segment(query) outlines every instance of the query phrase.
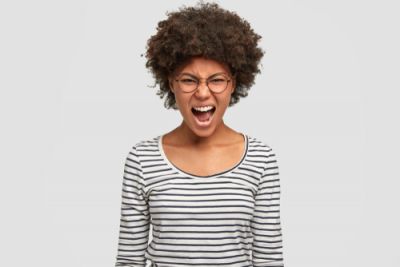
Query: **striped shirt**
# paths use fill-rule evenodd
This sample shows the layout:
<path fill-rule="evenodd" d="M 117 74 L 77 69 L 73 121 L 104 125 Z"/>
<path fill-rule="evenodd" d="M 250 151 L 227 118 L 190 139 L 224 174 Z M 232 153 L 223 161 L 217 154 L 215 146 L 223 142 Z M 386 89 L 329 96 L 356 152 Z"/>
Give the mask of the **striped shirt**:
<path fill-rule="evenodd" d="M 162 146 L 162 135 L 136 143 L 130 150 L 126 158 L 123 175 L 121 214 L 118 249 L 115 266 L 144 267 L 207 267 L 215 266 L 226 267 L 283 267 L 282 236 L 280 218 L 280 182 L 276 156 L 270 147 L 258 139 L 242 133 L 245 140 L 245 149 L 240 161 L 232 168 L 210 176 L 199 176 L 188 173 L 180 169 L 168 160 Z M 149 244 L 149 231 L 152 226 L 152 238 Z"/>

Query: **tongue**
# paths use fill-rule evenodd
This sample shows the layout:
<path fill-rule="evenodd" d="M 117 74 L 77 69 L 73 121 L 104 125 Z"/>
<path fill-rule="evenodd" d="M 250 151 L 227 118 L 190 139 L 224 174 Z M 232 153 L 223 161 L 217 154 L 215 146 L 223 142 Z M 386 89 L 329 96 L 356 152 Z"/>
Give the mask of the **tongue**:
<path fill-rule="evenodd" d="M 194 115 L 199 119 L 197 120 L 204 122 L 202 121 L 207 121 L 211 117 L 212 113 L 211 109 L 210 111 L 204 112 L 196 112 L 195 110 Z"/>

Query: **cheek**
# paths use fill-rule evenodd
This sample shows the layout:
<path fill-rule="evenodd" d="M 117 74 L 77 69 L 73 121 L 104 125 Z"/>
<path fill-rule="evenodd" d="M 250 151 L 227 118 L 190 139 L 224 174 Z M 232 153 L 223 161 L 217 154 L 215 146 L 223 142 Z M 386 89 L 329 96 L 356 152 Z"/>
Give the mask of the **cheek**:
<path fill-rule="evenodd" d="M 230 93 L 227 94 L 216 99 L 218 107 L 216 112 L 217 112 L 218 115 L 221 116 L 225 113 L 229 105 L 231 97 Z"/>
<path fill-rule="evenodd" d="M 190 110 L 188 111 L 188 103 L 189 99 L 186 98 L 181 96 L 175 95 L 175 99 L 176 105 L 180 111 L 181 113 L 185 113 L 189 112 Z"/>
<path fill-rule="evenodd" d="M 232 91 L 227 91 L 227 93 L 224 97 L 222 101 L 223 101 L 224 105 L 224 106 L 228 106 L 231 100 L 232 96 Z"/>

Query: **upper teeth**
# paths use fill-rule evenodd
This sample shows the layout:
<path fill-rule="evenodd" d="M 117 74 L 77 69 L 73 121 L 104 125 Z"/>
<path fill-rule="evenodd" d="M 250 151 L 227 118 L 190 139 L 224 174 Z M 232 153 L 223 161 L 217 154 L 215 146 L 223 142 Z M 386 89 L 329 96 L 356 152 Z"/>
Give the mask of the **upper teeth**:
<path fill-rule="evenodd" d="M 213 106 L 205 106 L 203 107 L 193 107 L 195 110 L 205 112 L 210 110 L 213 109 Z"/>

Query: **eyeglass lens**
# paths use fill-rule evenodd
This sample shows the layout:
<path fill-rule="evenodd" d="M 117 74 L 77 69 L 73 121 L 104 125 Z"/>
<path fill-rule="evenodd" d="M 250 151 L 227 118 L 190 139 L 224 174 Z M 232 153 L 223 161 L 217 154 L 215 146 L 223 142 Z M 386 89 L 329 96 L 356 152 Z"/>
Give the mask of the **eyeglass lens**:
<path fill-rule="evenodd" d="M 211 91 L 215 93 L 219 93 L 225 90 L 230 80 L 224 75 L 218 75 L 207 79 L 205 82 L 208 87 Z M 181 90 L 185 92 L 191 92 L 197 89 L 200 83 L 200 81 L 198 78 L 187 75 L 183 75 L 176 80 L 179 84 Z"/>

